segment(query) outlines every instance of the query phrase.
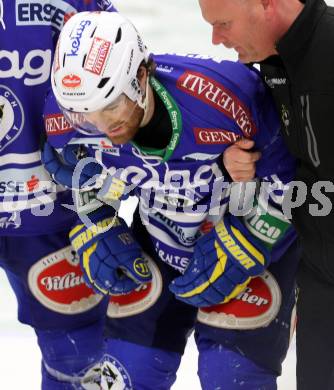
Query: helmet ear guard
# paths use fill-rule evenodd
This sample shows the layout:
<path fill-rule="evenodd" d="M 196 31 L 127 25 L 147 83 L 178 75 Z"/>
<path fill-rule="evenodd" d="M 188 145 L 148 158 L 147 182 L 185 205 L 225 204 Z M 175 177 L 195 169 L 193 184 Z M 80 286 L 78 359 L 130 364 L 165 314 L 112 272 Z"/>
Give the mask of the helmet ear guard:
<path fill-rule="evenodd" d="M 73 16 L 64 26 L 57 44 L 51 79 L 54 93 L 59 105 L 68 111 L 79 112 L 91 112 L 102 109 L 112 102 L 123 93 L 131 100 L 137 102 L 140 107 L 144 108 L 145 95 L 142 90 L 137 75 L 140 65 L 147 62 L 148 58 L 146 48 L 140 36 L 135 28 L 126 18 L 115 12 L 82 12 Z"/>

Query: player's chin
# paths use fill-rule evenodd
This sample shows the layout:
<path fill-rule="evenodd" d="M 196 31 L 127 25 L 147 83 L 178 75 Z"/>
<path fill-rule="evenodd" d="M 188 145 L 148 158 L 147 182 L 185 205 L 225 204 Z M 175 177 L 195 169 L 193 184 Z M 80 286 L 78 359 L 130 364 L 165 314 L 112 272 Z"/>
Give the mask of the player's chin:
<path fill-rule="evenodd" d="M 129 140 L 127 137 L 118 137 L 108 136 L 109 140 L 111 141 L 113 145 L 120 145 L 125 144 L 130 141 Z"/>
<path fill-rule="evenodd" d="M 116 134 L 111 134 L 113 133 L 108 134 L 108 137 L 113 144 L 116 145 L 120 145 L 125 144 L 131 141 L 133 137 L 132 132 L 128 131 L 123 131 L 123 132 Z"/>

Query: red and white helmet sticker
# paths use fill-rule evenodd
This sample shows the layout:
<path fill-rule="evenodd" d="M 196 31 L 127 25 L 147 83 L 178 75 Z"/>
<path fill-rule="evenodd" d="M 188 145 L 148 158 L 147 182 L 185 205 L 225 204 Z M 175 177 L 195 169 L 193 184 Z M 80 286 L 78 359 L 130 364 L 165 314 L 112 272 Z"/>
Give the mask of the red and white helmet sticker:
<path fill-rule="evenodd" d="M 237 296 L 236 298 L 225 304 L 221 304 L 210 307 L 200 308 L 197 317 L 198 321 L 211 326 L 228 329 L 254 329 L 268 326 L 276 317 L 281 305 L 281 292 L 278 284 L 276 280 L 270 272 L 265 271 L 262 275 L 252 279 L 244 291 Z"/>
<path fill-rule="evenodd" d="M 95 74 L 100 75 L 104 70 L 105 66 L 112 44 L 111 42 L 98 37 L 94 37 L 93 41 L 90 48 L 88 55 L 85 60 L 84 69 Z"/>
<path fill-rule="evenodd" d="M 161 293 L 163 284 L 160 272 L 157 266 L 151 258 L 147 254 L 143 254 L 147 260 L 152 276 L 152 281 L 139 286 L 134 290 L 127 294 L 119 295 L 114 295 L 111 297 L 107 312 L 108 317 L 113 318 L 119 318 L 131 316 L 145 311 L 153 305 L 158 299 Z"/>
<path fill-rule="evenodd" d="M 69 74 L 62 78 L 62 85 L 67 88 L 76 88 L 80 87 L 82 82 L 81 78 L 77 75 L 73 74 Z"/>
<path fill-rule="evenodd" d="M 93 290 L 86 286 L 77 256 L 73 255 L 72 247 L 68 246 L 46 256 L 33 265 L 29 271 L 28 278 L 29 287 L 32 293 L 40 303 L 49 309 L 55 312 L 72 315 L 88 311 L 97 305 L 104 298 L 99 294 L 95 294 Z"/>

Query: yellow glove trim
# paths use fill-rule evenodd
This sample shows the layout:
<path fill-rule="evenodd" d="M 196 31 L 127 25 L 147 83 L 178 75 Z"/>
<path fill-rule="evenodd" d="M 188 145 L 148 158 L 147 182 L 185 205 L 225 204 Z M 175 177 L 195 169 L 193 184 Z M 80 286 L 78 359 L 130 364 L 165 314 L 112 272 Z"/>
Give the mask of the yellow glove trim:
<path fill-rule="evenodd" d="M 102 294 L 107 295 L 108 293 L 108 291 L 101 288 L 95 284 L 95 282 L 92 278 L 90 271 L 89 264 L 90 257 L 92 254 L 96 249 L 97 245 L 97 243 L 95 243 L 85 251 L 83 253 L 83 267 L 88 277 L 89 281 L 93 284 L 95 288 L 99 290 Z"/>
<path fill-rule="evenodd" d="M 71 230 L 69 234 L 69 238 L 71 239 L 71 237 L 81 230 L 81 229 L 86 226 L 83 224 L 79 224 L 77 225 L 73 228 Z"/>
<path fill-rule="evenodd" d="M 237 285 L 233 291 L 232 290 L 231 294 L 226 297 L 225 298 L 223 302 L 220 303 L 226 303 L 228 302 L 239 295 L 241 293 L 242 293 L 247 286 L 251 280 L 251 277 L 249 277 L 244 283 Z"/>
<path fill-rule="evenodd" d="M 109 229 L 118 226 L 120 223 L 117 218 L 112 218 L 108 217 L 98 222 L 90 227 L 85 229 L 82 233 L 78 234 L 75 238 L 71 240 L 72 246 L 76 252 L 84 245 L 97 235 L 103 233 Z M 78 225 L 71 230 L 69 237 L 71 238 L 76 232 L 80 231 L 80 227 L 84 226 L 86 225 Z"/>
<path fill-rule="evenodd" d="M 224 245 L 224 247 L 246 270 L 248 270 L 256 265 L 256 259 L 259 263 L 264 264 L 264 258 L 262 254 L 247 240 L 239 230 L 231 226 L 233 237 L 227 229 L 222 219 L 216 226 L 216 232 Z M 238 245 L 236 241 L 233 236 L 237 238 L 241 244 L 242 244 L 243 248 Z M 252 254 L 253 258 L 249 256 L 243 249 L 244 248 L 248 250 L 248 252 Z"/>
<path fill-rule="evenodd" d="M 225 253 L 216 241 L 215 240 L 214 244 L 216 251 L 218 260 L 213 272 L 209 279 L 205 282 L 194 289 L 185 293 L 181 294 L 179 294 L 180 297 L 187 298 L 202 293 L 209 285 L 213 283 L 224 273 L 227 261 L 227 256 Z"/>
<path fill-rule="evenodd" d="M 244 247 L 258 260 L 258 262 L 262 264 L 263 265 L 265 264 L 265 260 L 264 257 L 261 252 L 258 251 L 246 238 L 238 229 L 232 226 L 231 225 L 231 229 L 233 233 L 242 245 Z"/>
<path fill-rule="evenodd" d="M 119 200 L 123 194 L 125 189 L 125 182 L 119 179 L 114 177 L 113 179 L 112 177 L 112 182 L 110 187 L 108 190 L 108 191 L 103 197 L 104 200 L 108 200 L 110 201 L 115 200 Z"/>

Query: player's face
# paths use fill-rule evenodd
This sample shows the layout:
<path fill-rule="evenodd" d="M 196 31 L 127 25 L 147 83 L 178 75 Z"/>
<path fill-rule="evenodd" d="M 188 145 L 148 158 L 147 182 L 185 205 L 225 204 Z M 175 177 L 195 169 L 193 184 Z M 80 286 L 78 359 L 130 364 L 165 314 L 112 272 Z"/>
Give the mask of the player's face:
<path fill-rule="evenodd" d="M 268 13 L 264 7 L 261 0 L 199 0 L 200 5 L 203 17 L 208 23 L 212 25 L 212 41 L 214 45 L 222 44 L 228 48 L 232 48 L 238 52 L 239 61 L 245 63 L 259 61 L 264 59 L 271 55 L 276 53 L 275 48 L 274 41 L 268 19 Z"/>
<path fill-rule="evenodd" d="M 113 144 L 124 144 L 132 140 L 138 131 L 142 119 L 144 114 L 144 110 L 138 106 L 137 102 L 130 100 L 126 95 L 122 94 L 117 100 L 101 110 L 84 114 L 85 120 L 92 124 L 109 138 Z"/>

